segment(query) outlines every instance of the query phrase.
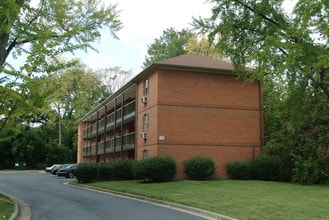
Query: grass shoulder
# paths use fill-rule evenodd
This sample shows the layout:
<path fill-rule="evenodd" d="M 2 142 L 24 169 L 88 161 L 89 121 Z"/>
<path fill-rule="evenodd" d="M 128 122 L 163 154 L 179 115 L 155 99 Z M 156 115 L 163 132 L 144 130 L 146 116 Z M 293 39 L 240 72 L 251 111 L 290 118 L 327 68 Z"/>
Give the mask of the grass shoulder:
<path fill-rule="evenodd" d="M 189 180 L 158 183 L 145 183 L 135 180 L 127 181 L 114 181 L 94 182 L 83 184 L 101 189 L 105 189 L 138 195 L 185 205 L 205 210 L 240 219 L 326 219 L 328 216 L 329 205 L 326 201 L 329 196 L 329 185 L 301 185 L 289 183 L 285 183 L 265 181 L 248 181 L 226 180 L 193 181 Z"/>
<path fill-rule="evenodd" d="M 0 219 L 7 220 L 5 219 L 9 219 L 14 211 L 14 205 L 13 201 L 6 196 L 2 194 L 0 194 Z"/>

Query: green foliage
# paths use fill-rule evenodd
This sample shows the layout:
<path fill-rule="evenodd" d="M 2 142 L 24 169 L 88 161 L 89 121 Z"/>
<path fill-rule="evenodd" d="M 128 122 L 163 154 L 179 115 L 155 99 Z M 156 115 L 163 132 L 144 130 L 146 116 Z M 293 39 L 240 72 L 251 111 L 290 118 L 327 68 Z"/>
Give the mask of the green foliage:
<path fill-rule="evenodd" d="M 111 179 L 120 180 L 130 180 L 134 179 L 134 172 L 133 172 L 136 161 L 134 160 L 124 159 L 122 159 L 111 163 L 112 169 L 112 175 Z"/>
<path fill-rule="evenodd" d="M 292 181 L 298 183 L 307 185 L 314 184 L 321 184 L 328 183 L 329 181 L 329 160 L 328 155 L 323 155 L 315 157 L 311 155 L 305 156 L 303 157 L 299 155 L 294 155 L 293 158 L 294 164 Z"/>
<path fill-rule="evenodd" d="M 201 31 L 206 32 L 224 57 L 228 59 L 234 64 L 237 74 L 244 79 L 251 81 L 256 79 L 262 82 L 264 94 L 265 133 L 266 153 L 280 156 L 289 168 L 280 173 L 280 179 L 291 179 L 295 182 L 306 184 L 326 182 L 328 178 L 328 169 L 325 165 L 329 163 L 328 153 L 329 149 L 328 145 L 329 131 L 328 127 L 329 117 L 328 107 L 329 93 L 329 76 L 328 72 L 329 66 L 329 50 L 328 46 L 329 38 L 328 17 L 329 5 L 319 1 L 306 1 L 302 0 L 296 1 L 290 11 L 285 9 L 286 1 L 257 1 L 249 0 L 244 1 L 224 0 L 214 1 L 212 17 L 206 19 L 194 19 L 194 24 Z M 252 63 L 254 70 L 250 72 L 245 72 L 245 66 Z M 217 41 L 217 36 L 221 37 Z"/>
<path fill-rule="evenodd" d="M 50 115 L 58 120 L 68 120 L 74 122 L 68 125 L 71 126 L 75 126 L 75 122 L 79 119 L 95 105 L 102 101 L 108 94 L 105 87 L 98 76 L 96 72 L 91 70 L 81 63 L 77 61 L 75 66 L 72 66 L 50 74 L 48 77 L 44 77 L 43 81 L 46 88 L 43 89 L 46 91 L 50 91 L 46 99 L 46 104 L 53 107 L 49 110 L 54 115 Z"/>
<path fill-rule="evenodd" d="M 291 181 L 303 184 L 310 184 L 327 182 L 329 173 L 327 164 L 329 163 L 328 150 L 328 145 L 329 129 L 327 125 L 328 121 L 327 108 L 328 110 L 328 103 L 323 102 L 322 100 L 318 101 L 316 97 L 305 96 L 303 100 L 309 103 L 306 107 L 305 111 L 299 123 L 292 123 L 289 120 L 289 115 L 288 110 L 283 108 L 283 102 L 282 104 L 280 114 L 278 110 L 272 111 L 266 115 L 273 117 L 271 121 L 276 119 L 277 123 L 271 123 L 267 128 L 271 136 L 267 138 L 267 144 L 264 151 L 270 154 L 279 155 L 283 160 L 285 164 L 284 168 L 286 173 L 286 178 L 289 174 Z M 282 179 L 284 174 L 282 172 L 280 179 Z"/>
<path fill-rule="evenodd" d="M 94 166 L 97 166 L 97 174 L 93 180 L 97 180 L 106 181 L 111 180 L 113 177 L 113 168 L 112 163 L 101 163 Z"/>
<path fill-rule="evenodd" d="M 15 1 L 11 0 L 0 1 L 1 14 L 0 19 L 1 24 L 0 31 L 0 98 L 1 102 L 0 109 L 1 114 L 0 121 L 0 131 L 7 127 L 15 128 L 18 119 L 20 119 L 31 113 L 38 114 L 43 105 L 42 97 L 38 96 L 37 90 L 41 91 L 42 84 L 33 80 L 35 73 L 50 73 L 74 64 L 74 61 L 63 65 L 59 57 L 66 53 L 72 53 L 77 50 L 95 49 L 90 45 L 101 37 L 101 30 L 108 29 L 114 38 L 117 38 L 116 33 L 123 27 L 118 17 L 118 12 L 115 5 L 108 4 L 104 5 L 98 0 L 87 0 L 77 1 L 73 0 L 65 1 L 53 0 L 37 1 L 37 5 L 32 4 L 36 2 L 19 0 Z M 9 57 L 16 59 L 19 57 L 23 61 L 17 62 L 9 63 Z M 20 67 L 19 63 L 24 63 Z"/>
<path fill-rule="evenodd" d="M 246 180 L 251 179 L 250 174 L 250 161 L 236 161 L 232 162 L 228 162 L 226 165 L 226 172 L 229 179 L 240 180 Z"/>
<path fill-rule="evenodd" d="M 136 163 L 136 162 L 137 161 L 133 160 L 122 159 L 114 162 L 108 163 L 91 163 L 79 164 L 78 168 L 75 171 L 75 175 L 79 182 L 104 181 L 113 180 L 130 180 L 134 179 L 134 175 L 133 170 Z"/>
<path fill-rule="evenodd" d="M 136 161 L 134 160 L 122 159 L 117 161 L 105 164 L 99 164 L 99 168 L 97 180 L 130 180 L 134 179 L 134 175 L 133 171 Z"/>
<path fill-rule="evenodd" d="M 220 59 L 221 57 L 221 55 L 215 46 L 204 36 L 203 35 L 200 39 L 199 37 L 195 35 L 196 36 L 192 36 L 188 39 L 187 44 L 185 50 L 187 53 L 191 53 L 200 55 L 210 57 L 214 59 Z"/>
<path fill-rule="evenodd" d="M 156 156 L 158 157 L 154 157 L 142 160 L 139 160 L 136 164 L 134 168 L 134 174 L 137 180 L 138 179 L 142 179 L 146 181 L 157 182 L 164 182 L 169 180 L 175 175 L 176 171 L 176 163 L 174 158 L 172 157 L 162 157 Z"/>
<path fill-rule="evenodd" d="M 279 175 L 281 167 L 282 167 L 282 161 L 280 157 L 272 155 L 261 155 L 251 159 L 250 164 L 250 175 L 252 179 L 258 180 L 273 181 L 278 180 Z"/>
<path fill-rule="evenodd" d="M 39 77 L 35 77 L 28 82 L 29 88 L 29 93 L 26 98 L 33 107 L 25 106 L 25 111 L 19 111 L 21 115 L 16 115 L 15 123 L 15 127 L 9 127 L 1 131 L 1 136 L 3 133 L 6 140 L 0 141 L 0 149 L 5 149 L 6 153 L 0 154 L 1 161 L 0 167 L 7 168 L 11 168 L 15 160 L 28 161 L 28 168 L 35 168 L 41 166 L 37 164 L 69 163 L 76 161 L 77 151 L 77 120 L 79 119 L 106 96 L 106 89 L 102 84 L 94 72 L 78 62 L 76 66 L 72 66 L 46 76 Z M 2 155 L 6 158 L 1 159 Z M 39 85 L 37 89 L 35 85 Z"/>
<path fill-rule="evenodd" d="M 251 179 L 256 180 L 272 181 L 276 181 L 280 180 L 281 170 L 283 166 L 283 161 L 279 156 L 273 155 L 264 155 L 266 154 L 255 157 L 248 161 L 236 161 L 230 162 L 226 164 L 226 170 L 227 174 L 230 179 L 245 180 Z"/>
<path fill-rule="evenodd" d="M 293 170 L 294 172 L 293 178 L 293 182 L 297 182 L 298 183 L 307 185 L 316 183 L 319 179 L 320 171 L 317 161 L 313 158 L 302 158 L 298 156 L 295 156 L 294 159 L 295 165 Z"/>
<path fill-rule="evenodd" d="M 40 1 L 37 6 L 30 5 L 29 1 L 16 1 L 16 4 L 10 4 L 8 5 L 6 1 L 2 1 L 0 7 L 8 9 L 12 13 L 7 13 L 5 17 L 0 17 L 2 23 L 6 24 L 5 28 L 0 30 L 0 35 L 4 36 L 8 34 L 8 38 L 2 37 L 0 45 L 4 47 L 0 49 L 2 55 L 7 48 L 7 55 L 14 51 L 17 56 L 23 52 L 27 54 L 27 66 L 24 68 L 30 67 L 33 71 L 40 70 L 38 66 L 42 66 L 46 60 L 46 58 L 53 57 L 66 52 L 73 52 L 74 50 L 91 48 L 90 43 L 96 41 L 100 36 L 100 32 L 104 27 L 109 28 L 113 36 L 116 37 L 115 33 L 121 29 L 122 25 L 118 18 L 118 13 L 115 5 L 104 6 L 98 0 L 68 1 L 46 0 L 48 1 Z M 2 66 L 7 57 L 0 57 L 5 59 L 0 60 L 0 66 Z M 31 43 L 31 47 L 25 47 L 23 51 L 22 45 Z"/>
<path fill-rule="evenodd" d="M 57 163 L 71 163 L 76 161 L 76 150 L 75 142 L 70 133 L 64 133 L 65 140 L 71 138 L 71 144 L 65 145 L 58 146 L 58 138 L 56 130 L 50 124 L 44 124 L 38 127 L 31 127 L 26 125 L 17 126 L 15 132 L 11 129 L 6 129 L 0 132 L 0 168 L 12 168 L 14 163 L 17 161 L 23 161 L 27 162 L 27 168 L 29 169 L 44 168 L 45 163 L 48 166 Z"/>
<path fill-rule="evenodd" d="M 90 182 L 94 180 L 98 179 L 99 165 L 100 164 L 94 163 L 86 163 L 84 164 L 79 164 L 77 168 L 75 169 L 74 174 L 79 182 L 83 183 Z"/>
<path fill-rule="evenodd" d="M 186 53 L 185 48 L 190 37 L 194 36 L 192 32 L 186 29 L 182 29 L 181 31 L 177 31 L 173 28 L 170 28 L 163 31 L 163 35 L 159 38 L 154 40 L 156 41 L 148 46 L 147 54 L 148 52 L 148 54 L 144 61 L 143 66 L 145 68 L 157 61 L 158 61 L 185 54 Z"/>
<path fill-rule="evenodd" d="M 206 157 L 195 156 L 186 160 L 184 163 L 184 171 L 190 179 L 195 180 L 204 180 L 214 175 L 215 171 L 215 165 L 214 161 L 210 158 Z"/>
<path fill-rule="evenodd" d="M 11 168 L 15 167 L 14 166 L 15 160 L 12 150 L 11 152 L 11 148 L 13 147 L 13 142 L 15 138 L 15 135 L 13 131 L 7 129 L 0 132 L 0 169 Z"/>

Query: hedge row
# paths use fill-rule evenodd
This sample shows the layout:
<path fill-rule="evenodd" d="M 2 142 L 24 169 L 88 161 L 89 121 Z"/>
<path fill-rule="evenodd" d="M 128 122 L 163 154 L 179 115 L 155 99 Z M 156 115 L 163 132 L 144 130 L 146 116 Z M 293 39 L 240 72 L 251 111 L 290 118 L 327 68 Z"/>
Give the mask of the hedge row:
<path fill-rule="evenodd" d="M 164 182 L 172 179 L 176 172 L 176 162 L 174 158 L 169 156 L 167 157 L 160 157 L 158 156 L 138 161 L 134 160 L 121 160 L 107 164 L 103 163 L 93 163 L 79 164 L 78 168 L 75 171 L 75 175 L 79 182 L 101 181 L 112 180 L 122 180 L 141 179 L 145 181 L 156 182 Z M 184 163 L 185 172 L 190 179 L 199 180 L 204 180 L 211 176 L 215 173 L 215 166 L 213 160 L 209 158 L 197 157 L 193 157 L 187 160 Z"/>
<path fill-rule="evenodd" d="M 176 163 L 174 158 L 169 156 L 167 157 L 154 157 L 142 160 L 139 160 L 136 164 L 133 171 L 134 171 L 135 177 L 137 179 L 143 179 L 144 181 L 157 182 L 164 182 L 169 180 L 175 175 L 176 171 Z"/>
<path fill-rule="evenodd" d="M 256 157 L 255 157 L 248 161 L 238 161 L 230 162 L 226 164 L 226 171 L 228 178 L 238 180 L 246 180 L 251 179 L 258 180 L 271 181 L 275 181 L 280 180 L 280 171 L 283 163 L 279 156 L 269 155 L 261 155 Z"/>
<path fill-rule="evenodd" d="M 112 180 L 125 180 L 134 179 L 133 167 L 135 166 L 136 161 L 134 160 L 118 160 L 118 161 L 110 163 L 91 163 L 79 164 L 79 165 L 75 171 L 74 170 L 75 175 L 79 182 L 101 181 Z"/>

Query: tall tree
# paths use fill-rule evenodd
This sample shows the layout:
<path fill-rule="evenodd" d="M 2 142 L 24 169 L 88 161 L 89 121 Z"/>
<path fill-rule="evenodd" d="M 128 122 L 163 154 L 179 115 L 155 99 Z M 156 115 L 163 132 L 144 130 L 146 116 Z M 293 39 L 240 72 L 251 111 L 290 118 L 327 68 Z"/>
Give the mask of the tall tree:
<path fill-rule="evenodd" d="M 260 1 L 246 0 L 211 0 L 214 4 L 211 17 L 206 19 L 194 19 L 195 26 L 205 33 L 209 33 L 209 39 L 221 36 L 216 46 L 220 49 L 223 56 L 227 57 L 234 63 L 237 73 L 241 76 L 251 80 L 258 79 L 263 81 L 265 100 L 265 128 L 270 152 L 276 151 L 285 152 L 285 156 L 292 155 L 293 169 L 293 180 L 304 183 L 320 182 L 324 179 L 328 179 L 329 175 L 328 165 L 329 161 L 328 141 L 320 137 L 328 137 L 329 131 L 323 125 L 329 123 L 329 113 L 326 109 L 329 99 L 329 53 L 328 40 L 329 32 L 329 4 L 325 1 L 316 1 L 298 0 L 289 13 L 283 6 L 288 1 L 278 0 L 264 0 Z M 247 64 L 252 64 L 254 68 L 252 73 L 244 71 Z"/>
<path fill-rule="evenodd" d="M 125 85 L 131 76 L 131 71 L 122 70 L 120 67 L 110 67 L 112 68 L 107 68 L 97 69 L 95 72 L 98 77 L 103 84 L 106 88 L 109 95 L 113 94 L 113 93 L 119 89 L 124 85 Z"/>
<path fill-rule="evenodd" d="M 58 0 L 49 0 L 39 1 L 37 6 L 32 5 L 30 1 L 20 0 L 5 0 L 0 2 L 1 15 L 0 17 L 2 25 L 0 29 L 0 66 L 4 67 L 8 57 L 12 52 L 15 57 L 24 53 L 28 56 L 27 57 L 25 68 L 29 72 L 34 72 L 43 68 L 47 69 L 44 64 L 47 64 L 47 58 L 56 59 L 57 55 L 67 52 L 72 52 L 78 49 L 85 49 L 92 48 L 90 43 L 93 42 L 99 38 L 101 29 L 107 27 L 115 38 L 117 37 L 115 33 L 121 28 L 121 23 L 118 19 L 118 13 L 115 5 L 110 5 L 106 7 L 98 0 L 68 0 L 64 1 Z"/>
<path fill-rule="evenodd" d="M 62 67 L 56 62 L 61 54 L 81 49 L 85 50 L 92 49 L 91 43 L 100 38 L 101 34 L 100 30 L 108 29 L 114 38 L 116 38 L 116 32 L 122 28 L 121 23 L 118 18 L 118 12 L 115 5 L 104 6 L 99 0 L 46 0 L 42 1 L 16 0 L 4 0 L 0 2 L 0 20 L 1 24 L 0 31 L 0 132 L 9 122 L 14 123 L 14 120 L 24 114 L 27 105 L 32 111 L 33 107 L 26 100 L 24 96 L 30 91 L 26 84 L 30 81 L 32 74 L 38 72 L 48 73 Z M 8 58 L 11 54 L 13 58 L 20 58 L 23 63 L 17 66 L 17 62 L 9 63 Z M 38 2 L 37 6 L 31 3 Z"/>
<path fill-rule="evenodd" d="M 192 53 L 201 55 L 209 57 L 216 59 L 220 59 L 222 57 L 221 56 L 218 49 L 215 47 L 213 43 L 208 40 L 205 36 L 201 36 L 199 39 L 195 34 L 195 36 L 191 36 L 188 40 L 187 43 L 185 50 L 188 53 Z"/>
<path fill-rule="evenodd" d="M 290 85 L 299 85 L 304 88 L 311 86 L 316 89 L 322 90 L 323 94 L 329 98 L 329 85 L 328 81 L 329 63 L 329 56 L 328 39 L 329 29 L 327 24 L 329 9 L 329 4 L 322 4 L 322 1 L 314 1 L 310 2 L 301 0 L 297 3 L 291 15 L 287 14 L 284 10 L 282 0 L 276 1 L 262 0 L 264 1 L 240 0 L 212 0 L 215 4 L 212 10 L 213 14 L 211 18 L 205 19 L 194 19 L 194 24 L 202 30 L 208 32 L 211 40 L 220 34 L 220 40 L 217 45 L 221 50 L 224 56 L 229 57 L 234 64 L 237 70 L 242 71 L 248 62 L 252 62 L 256 68 L 253 72 L 252 78 L 263 79 L 268 75 L 275 76 L 279 76 L 286 75 Z"/>
<path fill-rule="evenodd" d="M 184 54 L 186 53 L 185 49 L 189 38 L 193 36 L 193 34 L 190 30 L 186 29 L 182 29 L 181 31 L 177 31 L 173 28 L 170 28 L 163 31 L 163 35 L 159 38 L 155 39 L 154 43 L 148 45 L 147 55 L 143 64 L 143 68 L 145 68 L 157 61 L 173 57 Z"/>
<path fill-rule="evenodd" d="M 54 114 L 49 114 L 53 116 L 52 122 L 56 122 L 58 126 L 59 142 L 59 147 L 62 143 L 62 139 L 63 127 L 65 127 L 76 130 L 76 122 L 95 105 L 101 102 L 107 95 L 106 88 L 102 83 L 97 75 L 91 70 L 82 64 L 80 64 L 75 66 L 55 72 L 45 79 L 45 84 L 47 87 L 44 91 L 53 91 L 53 93 L 47 97 L 47 102 L 51 110 Z"/>

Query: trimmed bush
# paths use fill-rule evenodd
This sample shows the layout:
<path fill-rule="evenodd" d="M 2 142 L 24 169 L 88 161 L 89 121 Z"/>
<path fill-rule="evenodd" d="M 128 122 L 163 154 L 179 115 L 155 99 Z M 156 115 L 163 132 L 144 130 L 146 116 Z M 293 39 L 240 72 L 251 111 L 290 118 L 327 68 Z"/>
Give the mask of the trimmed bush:
<path fill-rule="evenodd" d="M 214 161 L 210 158 L 206 157 L 194 156 L 196 157 L 192 157 L 184 162 L 184 170 L 188 177 L 193 180 L 204 180 L 212 176 L 215 172 L 215 165 Z"/>
<path fill-rule="evenodd" d="M 149 159 L 140 160 L 135 164 L 134 169 L 134 174 L 137 180 L 138 179 L 142 179 L 146 181 L 157 182 L 164 182 L 169 180 L 175 175 L 176 171 L 176 163 L 174 158 L 172 157 L 162 157 L 156 156 L 158 157 L 147 158 Z"/>
<path fill-rule="evenodd" d="M 134 174 L 133 169 L 136 163 L 136 161 L 134 160 L 123 159 L 112 163 L 111 165 L 112 174 L 111 179 L 122 180 L 130 180 L 134 179 Z"/>
<path fill-rule="evenodd" d="M 257 180 L 274 181 L 278 179 L 280 171 L 280 169 L 282 165 L 282 161 L 280 157 L 275 155 L 261 155 L 251 159 L 250 164 L 250 172 L 251 178 Z"/>
<path fill-rule="evenodd" d="M 79 182 L 84 182 L 82 183 L 90 182 L 96 179 L 97 177 L 99 166 L 98 164 L 90 163 L 86 163 L 84 164 L 79 164 L 79 165 L 74 172 L 74 173 L 76 177 Z"/>
<path fill-rule="evenodd" d="M 114 163 L 100 163 L 102 164 L 98 164 L 98 168 L 97 173 L 96 180 L 101 180 L 105 181 L 109 180 L 113 178 L 114 169 L 112 164 Z"/>
<path fill-rule="evenodd" d="M 248 161 L 236 161 L 232 162 L 228 162 L 226 165 L 226 172 L 229 179 L 240 180 L 246 180 L 250 179 L 250 162 Z"/>
<path fill-rule="evenodd" d="M 110 163 L 93 163 L 79 164 L 78 168 L 75 170 L 75 174 L 79 182 L 84 182 L 97 181 L 102 180 L 100 181 L 115 180 L 125 180 L 134 179 L 134 177 L 133 168 L 136 162 L 135 160 L 129 160 L 123 159 L 125 160 L 120 160 Z"/>

